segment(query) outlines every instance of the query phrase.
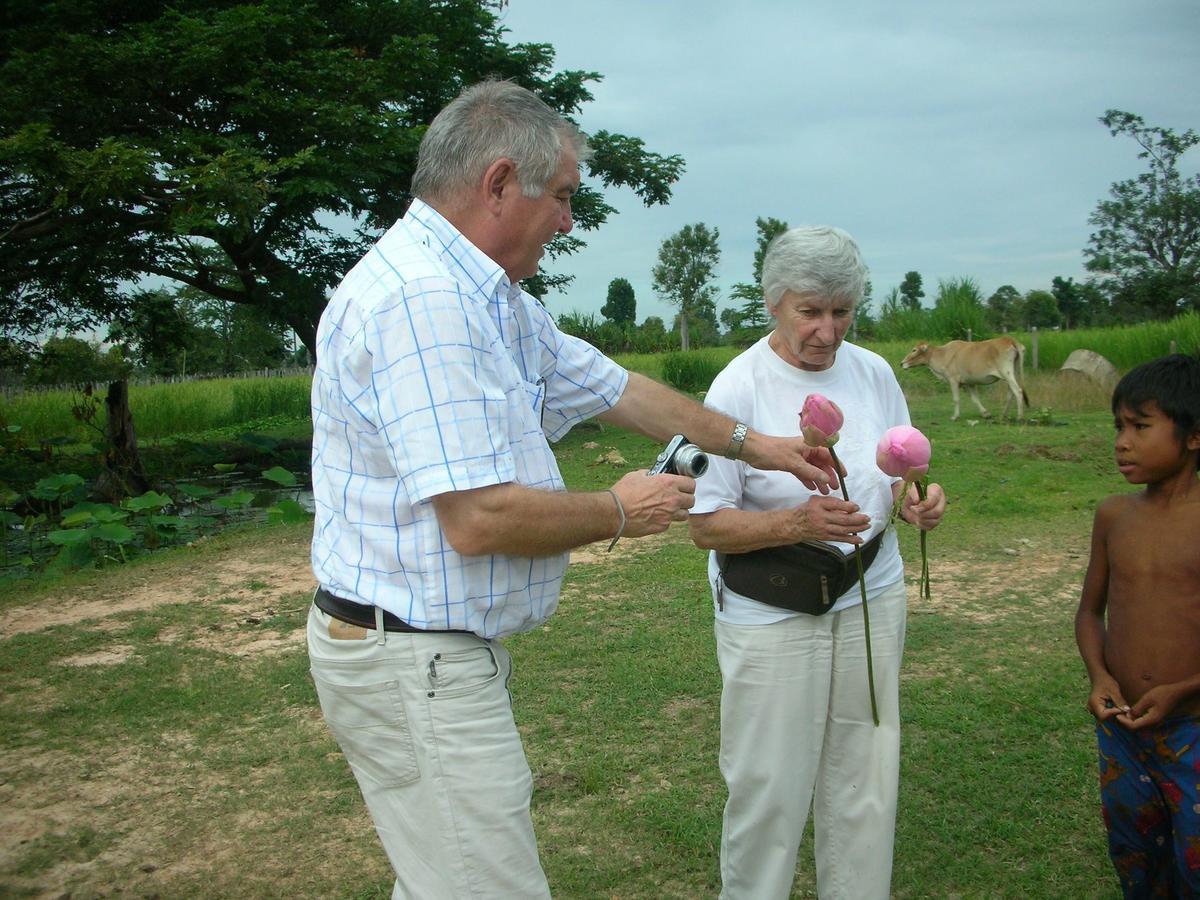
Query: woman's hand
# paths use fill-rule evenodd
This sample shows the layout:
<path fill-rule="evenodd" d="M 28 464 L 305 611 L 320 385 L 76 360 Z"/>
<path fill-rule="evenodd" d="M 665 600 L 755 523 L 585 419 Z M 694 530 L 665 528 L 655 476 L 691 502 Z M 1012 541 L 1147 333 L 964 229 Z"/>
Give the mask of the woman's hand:
<path fill-rule="evenodd" d="M 780 541 L 784 543 L 805 540 L 817 540 L 861 544 L 863 539 L 858 535 L 870 528 L 870 519 L 866 514 L 859 512 L 859 506 L 855 503 L 831 496 L 816 495 L 792 511 L 794 519 L 793 526 L 795 535 L 792 541 Z"/>
<path fill-rule="evenodd" d="M 915 484 L 909 485 L 901 509 L 901 517 L 906 521 L 925 531 L 931 530 L 939 524 L 946 509 L 947 501 L 942 488 L 937 483 L 932 483 L 927 486 L 925 499 L 921 501 Z"/>

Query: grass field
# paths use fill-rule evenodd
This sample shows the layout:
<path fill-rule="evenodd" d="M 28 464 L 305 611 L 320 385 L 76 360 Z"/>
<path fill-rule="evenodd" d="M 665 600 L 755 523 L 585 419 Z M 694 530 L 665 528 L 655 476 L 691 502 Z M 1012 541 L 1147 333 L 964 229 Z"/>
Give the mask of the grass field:
<path fill-rule="evenodd" d="M 236 531 L 124 567 L 25 584 L 0 593 L 0 897 L 384 898 L 391 894 L 388 867 L 346 765 L 321 723 L 301 641 L 308 601 L 307 525 Z M 897 898 L 1119 897 L 1104 853 L 1084 677 L 1070 631 L 1093 509 L 1100 497 L 1125 489 L 1111 462 L 1111 423 L 1103 395 L 1036 376 L 1028 384 L 1035 416 L 1027 423 L 964 418 L 951 424 L 949 393 L 925 371 L 900 373 L 917 423 L 934 443 L 932 475 L 951 498 L 946 523 L 930 537 L 933 600 L 921 603 L 912 584 L 919 558 L 911 529 L 900 531 L 910 582 L 910 615 L 902 691 L 903 761 L 894 889 Z M 534 813 L 544 864 L 557 898 L 691 898 L 715 896 L 723 787 L 717 768 L 719 684 L 703 558 L 678 525 L 661 537 L 622 541 L 610 556 L 598 544 L 574 554 L 558 612 L 544 627 L 507 641 L 516 661 L 511 691 L 535 780 Z M 585 425 L 557 448 L 565 478 L 576 489 L 600 488 L 653 459 L 657 446 L 613 429 Z M 806 843 L 793 896 L 815 896 Z M 597 461 L 614 448 L 628 464 Z M 999 411 L 1000 395 L 988 391 L 984 401 Z"/>

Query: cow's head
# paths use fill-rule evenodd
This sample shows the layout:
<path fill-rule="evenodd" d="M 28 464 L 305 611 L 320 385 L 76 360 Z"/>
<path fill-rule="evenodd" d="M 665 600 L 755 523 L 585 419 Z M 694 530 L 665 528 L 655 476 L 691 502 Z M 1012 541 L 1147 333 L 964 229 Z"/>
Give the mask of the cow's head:
<path fill-rule="evenodd" d="M 928 364 L 930 353 L 930 345 L 926 342 L 921 342 L 914 347 L 904 358 L 901 364 L 904 369 L 916 366 L 924 365 Z"/>

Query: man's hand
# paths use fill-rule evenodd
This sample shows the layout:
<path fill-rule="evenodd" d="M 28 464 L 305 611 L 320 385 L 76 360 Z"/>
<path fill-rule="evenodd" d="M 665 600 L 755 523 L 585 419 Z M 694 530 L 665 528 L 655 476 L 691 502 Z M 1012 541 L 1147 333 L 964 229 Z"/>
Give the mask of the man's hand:
<path fill-rule="evenodd" d="M 637 537 L 663 532 L 674 521 L 683 521 L 687 519 L 687 511 L 695 502 L 695 479 L 685 476 L 662 474 L 649 477 L 646 469 L 641 469 L 627 474 L 611 488 L 619 499 L 626 517 L 624 536 Z"/>
<path fill-rule="evenodd" d="M 752 431 L 747 436 L 740 459 L 757 469 L 782 471 L 792 473 L 809 489 L 826 494 L 838 485 L 838 476 L 829 449 L 822 447 L 811 447 L 800 437 L 776 437 Z"/>

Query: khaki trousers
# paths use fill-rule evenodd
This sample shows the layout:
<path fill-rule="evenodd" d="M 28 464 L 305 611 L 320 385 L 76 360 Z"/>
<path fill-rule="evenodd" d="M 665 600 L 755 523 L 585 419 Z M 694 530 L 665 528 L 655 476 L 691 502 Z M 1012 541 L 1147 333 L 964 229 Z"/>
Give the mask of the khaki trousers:
<path fill-rule="evenodd" d="M 514 721 L 507 686 L 512 664 L 508 652 L 498 643 L 467 634 L 430 634 L 383 633 L 342 623 L 314 607 L 310 610 L 307 633 L 311 670 L 325 719 L 353 772 L 396 876 L 392 900 L 455 900 L 465 898 L 550 898 L 547 882 L 539 862 L 530 814 L 532 778 Z"/>
<path fill-rule="evenodd" d="M 729 793 L 724 815 L 721 849 L 722 898 L 729 900 L 787 900 L 794 880 L 797 854 L 811 804 L 814 810 L 814 837 L 818 896 L 823 900 L 887 900 L 890 888 L 900 753 L 898 687 L 906 620 L 905 587 L 898 581 L 869 601 L 875 685 L 881 723 L 874 727 L 869 700 L 862 607 L 857 606 L 821 617 L 801 615 L 770 625 L 741 626 L 717 622 L 715 628 L 722 680 L 720 765 Z"/>

